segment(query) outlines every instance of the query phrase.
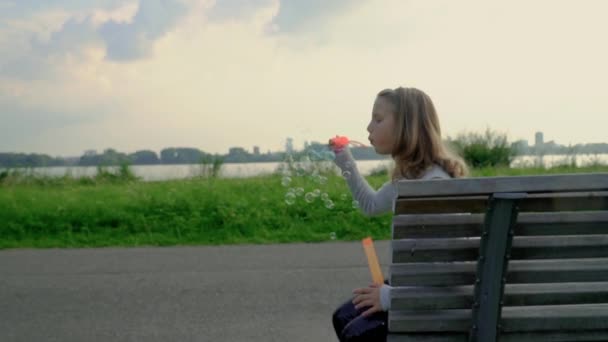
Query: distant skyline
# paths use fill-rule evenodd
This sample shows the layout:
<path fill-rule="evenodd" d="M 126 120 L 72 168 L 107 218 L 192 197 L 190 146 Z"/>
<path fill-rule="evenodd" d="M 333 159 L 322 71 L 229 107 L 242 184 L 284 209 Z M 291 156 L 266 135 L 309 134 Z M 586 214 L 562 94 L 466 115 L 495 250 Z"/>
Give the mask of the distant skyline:
<path fill-rule="evenodd" d="M 261 152 L 283 150 L 286 137 L 292 137 L 298 149 L 306 141 L 322 142 L 339 133 L 367 143 L 366 127 L 376 92 L 386 87 L 411 86 L 427 91 L 437 106 L 445 138 L 463 132 L 483 132 L 487 127 L 507 134 L 511 142 L 523 139 L 533 144 L 535 131 L 543 131 L 545 140 L 564 144 L 608 142 L 608 102 L 605 93 L 608 70 L 608 47 L 603 43 L 608 27 L 603 15 L 608 12 L 608 2 L 599 0 L 573 1 L 530 1 L 490 2 L 479 0 L 450 1 L 354 0 L 310 1 L 288 0 L 59 0 L 44 2 L 29 0 L 0 1 L 0 152 L 44 153 L 53 156 L 77 156 L 88 150 L 102 151 L 108 148 L 129 152 L 146 149 L 158 151 L 166 147 L 193 147 L 207 152 L 225 154 L 230 147 L 242 147 L 250 151 L 258 145 Z"/>
<path fill-rule="evenodd" d="M 290 153 L 303 151 L 311 147 L 318 149 L 320 145 L 325 145 L 325 142 L 313 141 L 304 141 L 302 145 L 298 146 L 293 144 L 293 139 L 287 138 L 284 145 L 274 150 L 261 150 L 258 145 L 249 146 L 231 146 L 227 152 L 211 152 L 200 149 L 195 146 L 167 146 L 157 150 L 149 148 L 142 148 L 135 150 L 122 151 L 111 147 L 99 150 L 93 149 L 86 150 L 76 155 L 48 155 L 52 157 L 70 159 L 85 156 L 92 156 L 104 154 L 106 150 L 113 150 L 113 153 L 119 153 L 132 154 L 138 152 L 151 151 L 159 155 L 163 150 L 172 149 L 200 150 L 200 152 L 221 155 L 240 155 L 243 153 L 260 156 L 272 154 Z M 568 144 L 561 144 L 559 141 L 551 140 L 544 141 L 544 132 L 536 132 L 534 140 L 523 139 L 508 141 L 510 145 L 515 145 L 515 149 L 516 153 L 537 153 L 530 150 L 535 148 L 548 149 L 549 153 L 572 153 L 569 147 L 576 148 L 577 153 L 594 153 L 599 148 L 604 153 L 608 153 L 608 142 L 604 142 Z M 18 151 L 10 151 L 10 153 L 17 154 L 29 154 L 28 152 Z M 368 149 L 373 151 L 373 146 L 368 146 L 362 150 Z M 352 153 L 360 153 L 362 149 L 358 149 Z M 5 151 L 0 151 L 0 154 L 6 154 Z M 31 154 L 40 154 L 35 152 Z"/>

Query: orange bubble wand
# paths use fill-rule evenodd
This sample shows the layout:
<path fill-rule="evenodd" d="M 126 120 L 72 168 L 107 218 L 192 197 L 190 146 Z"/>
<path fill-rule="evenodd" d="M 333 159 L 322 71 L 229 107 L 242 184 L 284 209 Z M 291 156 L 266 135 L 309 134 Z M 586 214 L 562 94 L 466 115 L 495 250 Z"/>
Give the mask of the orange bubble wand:
<path fill-rule="evenodd" d="M 372 278 L 374 284 L 381 285 L 384 283 L 384 280 L 373 242 L 370 236 L 362 240 L 362 244 L 367 257 L 367 259 Z"/>
<path fill-rule="evenodd" d="M 351 145 L 359 147 L 367 147 L 366 145 L 360 142 L 354 140 L 350 140 L 348 137 L 344 136 L 340 136 L 336 135 L 336 137 L 330 139 L 329 141 L 330 145 L 334 146 L 337 149 L 341 149 L 347 146 L 347 145 Z"/>

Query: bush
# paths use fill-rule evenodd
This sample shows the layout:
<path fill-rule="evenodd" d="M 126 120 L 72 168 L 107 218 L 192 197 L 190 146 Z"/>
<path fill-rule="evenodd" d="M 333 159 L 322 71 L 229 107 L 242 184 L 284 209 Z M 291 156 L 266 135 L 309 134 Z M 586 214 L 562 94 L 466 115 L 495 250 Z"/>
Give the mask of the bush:
<path fill-rule="evenodd" d="M 6 179 L 7 179 L 9 175 L 9 171 L 8 170 L 4 170 L 0 172 L 0 183 L 1 183 Z"/>
<path fill-rule="evenodd" d="M 109 168 L 104 167 L 100 165 L 97 166 L 97 173 L 93 178 L 95 182 L 107 182 L 112 183 L 127 182 L 138 181 L 141 179 L 135 175 L 130 167 L 128 163 L 122 163 L 116 172 L 112 172 Z"/>
<path fill-rule="evenodd" d="M 468 164 L 474 168 L 493 167 L 508 167 L 515 156 L 515 152 L 509 143 L 505 134 L 500 133 L 487 129 L 484 134 L 476 133 L 461 133 L 454 139 L 448 138 L 448 142 L 456 148 Z"/>
<path fill-rule="evenodd" d="M 201 158 L 198 165 L 197 169 L 193 171 L 194 174 L 194 178 L 215 178 L 219 177 L 224 162 L 223 158 L 216 155 L 214 156 L 208 156 L 208 155 Z"/>

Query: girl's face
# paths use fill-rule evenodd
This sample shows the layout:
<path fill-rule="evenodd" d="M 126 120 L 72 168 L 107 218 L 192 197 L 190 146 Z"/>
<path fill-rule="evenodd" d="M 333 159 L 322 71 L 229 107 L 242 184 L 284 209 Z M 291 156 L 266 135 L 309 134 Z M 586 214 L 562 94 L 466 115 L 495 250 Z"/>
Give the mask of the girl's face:
<path fill-rule="evenodd" d="M 368 139 L 378 154 L 387 155 L 392 153 L 396 142 L 395 131 L 395 123 L 394 106 L 387 100 L 381 97 L 377 97 L 374 103 L 371 120 L 367 128 L 369 135 Z"/>

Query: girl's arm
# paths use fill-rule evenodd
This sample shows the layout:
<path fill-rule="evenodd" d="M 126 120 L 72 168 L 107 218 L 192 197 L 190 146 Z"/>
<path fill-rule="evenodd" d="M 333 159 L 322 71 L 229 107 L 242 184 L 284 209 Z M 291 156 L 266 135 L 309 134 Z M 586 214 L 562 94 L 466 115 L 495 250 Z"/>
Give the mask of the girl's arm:
<path fill-rule="evenodd" d="M 393 203 L 396 196 L 396 186 L 391 182 L 387 182 L 377 191 L 373 190 L 365 179 L 358 170 L 355 162 L 349 149 L 346 148 L 336 153 L 336 157 L 335 162 L 343 173 L 347 172 L 345 179 L 355 200 L 359 202 L 359 207 L 367 216 L 376 215 L 391 212 L 393 208 Z"/>
<path fill-rule="evenodd" d="M 393 204 L 396 197 L 396 186 L 391 182 L 385 183 L 378 191 L 374 191 L 358 170 L 355 162 L 349 149 L 345 148 L 340 151 L 336 151 L 336 157 L 335 162 L 342 172 L 347 172 L 351 174 L 345 178 L 352 194 L 354 199 L 359 202 L 359 208 L 367 215 L 377 215 L 393 211 Z M 377 288 L 379 305 L 382 311 L 388 311 L 390 308 L 390 292 L 391 286 L 384 284 L 379 288 Z"/>

